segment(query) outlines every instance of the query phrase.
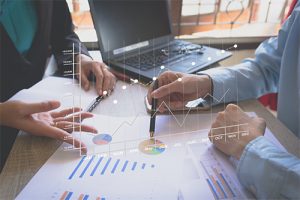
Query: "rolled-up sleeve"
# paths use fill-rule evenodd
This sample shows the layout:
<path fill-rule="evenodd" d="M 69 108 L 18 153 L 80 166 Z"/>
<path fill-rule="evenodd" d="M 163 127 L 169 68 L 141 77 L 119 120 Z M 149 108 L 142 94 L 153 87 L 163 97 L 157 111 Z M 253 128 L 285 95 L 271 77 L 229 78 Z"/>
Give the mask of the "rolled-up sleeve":
<path fill-rule="evenodd" d="M 279 32 L 278 37 L 271 38 L 263 42 L 256 50 L 254 59 L 246 59 L 240 64 L 231 67 L 217 68 L 206 70 L 200 73 L 209 75 L 212 79 L 213 87 L 214 104 L 222 102 L 231 102 L 260 97 L 262 95 L 268 93 L 277 92 L 278 88 L 280 68 L 283 52 L 290 27 L 294 19 L 290 17 L 285 23 Z"/>
<path fill-rule="evenodd" d="M 265 138 L 261 136 L 250 142 L 246 147 L 239 161 L 237 171 L 240 182 L 247 188 L 251 190 L 255 194 L 258 199 L 300 199 L 300 192 L 299 188 L 300 184 L 300 159 L 286 152 L 281 150 L 275 146 Z"/>

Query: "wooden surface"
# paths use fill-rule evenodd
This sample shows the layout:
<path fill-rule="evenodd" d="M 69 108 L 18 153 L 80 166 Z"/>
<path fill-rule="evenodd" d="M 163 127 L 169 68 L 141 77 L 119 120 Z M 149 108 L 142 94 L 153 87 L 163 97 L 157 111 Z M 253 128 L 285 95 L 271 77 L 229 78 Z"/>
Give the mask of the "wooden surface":
<path fill-rule="evenodd" d="M 60 146 L 61 142 L 46 138 L 32 136 L 24 133 L 20 133 L 16 140 L 12 150 L 0 176 L 0 199 L 13 199 L 19 193 L 46 161 L 55 151 Z M 246 111 L 254 111 L 259 116 L 265 119 L 269 128 L 288 151 L 300 158 L 300 143 L 298 138 L 281 123 L 267 110 L 256 100 L 247 100 L 238 104 Z M 213 109 L 213 112 L 218 112 L 223 110 L 223 106 L 218 106 Z"/>

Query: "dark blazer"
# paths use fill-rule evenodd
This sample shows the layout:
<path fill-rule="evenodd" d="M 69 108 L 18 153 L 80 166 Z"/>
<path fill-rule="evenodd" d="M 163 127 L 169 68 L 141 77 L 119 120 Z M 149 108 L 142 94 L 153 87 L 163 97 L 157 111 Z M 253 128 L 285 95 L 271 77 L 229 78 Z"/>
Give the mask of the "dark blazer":
<path fill-rule="evenodd" d="M 62 0 L 41 0 L 37 1 L 33 1 L 36 3 L 38 19 L 38 29 L 31 48 L 25 58 L 19 53 L 1 23 L 0 25 L 0 99 L 2 103 L 22 89 L 30 87 L 42 79 L 43 74 L 45 70 L 46 61 L 50 54 L 53 53 L 56 59 L 59 69 L 64 70 L 61 62 L 70 58 L 62 55 L 62 51 L 68 49 L 72 49 L 73 43 L 75 43 L 75 51 L 78 52 L 78 44 L 81 42 L 75 33 L 68 7 L 66 2 Z M 15 138 L 17 130 L 5 127 L 0 127 L 0 170 Z M 81 53 L 88 55 L 87 49 L 82 44 L 81 49 Z"/>

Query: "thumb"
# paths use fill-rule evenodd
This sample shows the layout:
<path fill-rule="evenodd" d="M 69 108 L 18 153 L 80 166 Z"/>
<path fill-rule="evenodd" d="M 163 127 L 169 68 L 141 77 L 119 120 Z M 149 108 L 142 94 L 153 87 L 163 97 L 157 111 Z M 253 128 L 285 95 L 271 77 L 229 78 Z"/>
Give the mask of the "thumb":
<path fill-rule="evenodd" d="M 164 85 L 160 87 L 151 93 L 151 97 L 154 98 L 161 98 L 171 94 L 175 92 L 181 91 L 179 89 L 181 88 L 179 84 L 181 84 L 180 82 L 176 81 L 173 82 L 166 85 Z"/>
<path fill-rule="evenodd" d="M 41 112 L 45 112 L 58 108 L 60 106 L 60 102 L 58 101 L 43 101 L 45 102 L 31 103 L 24 103 L 24 107 L 23 107 L 21 112 L 25 115 L 28 115 Z"/>

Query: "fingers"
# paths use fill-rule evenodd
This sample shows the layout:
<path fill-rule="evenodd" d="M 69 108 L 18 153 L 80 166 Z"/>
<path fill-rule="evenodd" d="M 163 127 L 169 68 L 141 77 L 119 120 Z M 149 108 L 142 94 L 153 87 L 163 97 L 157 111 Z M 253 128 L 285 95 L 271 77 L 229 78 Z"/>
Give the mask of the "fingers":
<path fill-rule="evenodd" d="M 101 68 L 101 66 L 98 62 L 94 62 L 90 64 L 92 64 L 92 70 L 96 78 L 96 85 L 95 85 L 97 93 L 100 95 L 104 94 L 103 93 L 103 83 L 104 77 L 103 72 Z"/>
<path fill-rule="evenodd" d="M 153 90 L 153 85 L 151 84 L 148 90 L 147 97 L 148 102 L 151 106 L 152 101 L 151 103 L 152 99 L 151 94 Z"/>
<path fill-rule="evenodd" d="M 53 118 L 64 117 L 70 114 L 78 112 L 82 110 L 82 109 L 78 107 L 73 107 L 75 108 L 70 108 L 62 110 L 58 112 L 51 112 L 51 115 Z"/>
<path fill-rule="evenodd" d="M 224 110 L 223 112 L 219 112 L 214 122 L 212 123 L 211 128 L 208 134 L 209 139 L 213 144 L 217 137 L 218 140 L 219 139 L 221 138 L 221 135 L 223 135 L 225 131 L 223 123 L 224 123 L 224 115 L 225 117 Z"/>
<path fill-rule="evenodd" d="M 55 124 L 54 126 L 63 130 L 68 131 L 66 132 L 70 133 L 74 131 L 80 131 L 93 133 L 97 133 L 98 131 L 94 127 L 75 122 L 59 121 L 60 122 L 55 122 Z"/>
<path fill-rule="evenodd" d="M 81 142 L 77 139 L 73 138 L 69 133 L 59 128 L 53 126 L 47 125 L 46 125 L 43 123 L 36 123 L 38 124 L 33 124 L 32 126 L 22 129 L 25 131 L 31 133 L 35 135 L 41 136 L 45 136 L 59 140 L 63 142 L 66 142 L 73 145 L 73 141 L 74 141 L 74 145 L 76 148 L 80 148 L 81 146 L 81 150 L 84 152 L 86 152 L 86 146 Z"/>
<path fill-rule="evenodd" d="M 104 77 L 103 86 L 103 91 L 108 91 L 108 92 L 112 90 L 113 90 L 114 86 L 115 86 L 116 80 L 115 76 L 108 70 L 104 64 L 102 64 L 102 69 Z"/>
<path fill-rule="evenodd" d="M 86 56 L 82 55 L 81 63 L 82 61 L 83 72 L 85 72 L 81 74 L 81 79 L 83 88 L 87 91 L 90 87 L 90 84 L 88 80 L 88 77 L 90 74 L 92 72 L 96 78 L 96 82 L 95 87 L 96 90 L 99 95 L 103 95 L 103 91 L 107 91 L 108 92 L 112 90 L 113 90 L 116 80 L 115 76 L 110 72 L 105 64 L 97 61 L 94 61 L 90 58 Z"/>
<path fill-rule="evenodd" d="M 64 139 L 63 141 L 74 146 L 76 148 L 81 150 L 81 152 L 85 154 L 86 152 L 87 154 L 87 148 L 85 144 L 78 139 L 71 136 L 67 133 L 64 134 Z"/>
<path fill-rule="evenodd" d="M 53 119 L 54 122 L 65 121 L 71 122 L 75 122 L 79 120 L 81 121 L 85 119 L 93 117 L 93 114 L 88 112 L 81 112 L 83 113 L 79 113 L 72 115 L 70 115 L 66 117 L 58 117 Z"/>
<path fill-rule="evenodd" d="M 226 106 L 225 113 L 226 124 L 234 124 L 249 123 L 251 117 L 246 113 L 238 106 L 233 104 L 229 104 Z"/>
<path fill-rule="evenodd" d="M 94 62 L 93 61 L 92 66 L 93 72 L 96 78 L 96 89 L 99 95 L 103 95 L 103 91 L 108 91 L 106 92 L 112 91 L 115 85 L 116 81 L 116 79 L 114 75 L 108 70 L 106 65 L 104 63 Z"/>
<path fill-rule="evenodd" d="M 69 134 L 69 133 L 58 128 L 54 128 L 53 126 L 52 130 L 53 134 L 50 137 L 54 138 L 63 142 L 65 142 L 73 146 L 74 148 L 79 149 L 80 149 L 82 153 L 87 153 L 87 148 L 85 144 L 78 139 Z"/>
<path fill-rule="evenodd" d="M 181 83 L 179 81 L 175 81 L 166 85 L 164 85 L 160 87 L 151 93 L 151 97 L 154 98 L 161 98 L 169 95 L 175 92 L 179 92 L 181 87 Z"/>
<path fill-rule="evenodd" d="M 87 76 L 88 76 L 89 71 L 85 71 L 87 72 L 81 73 L 81 78 L 80 76 L 81 80 L 81 84 L 85 91 L 89 90 L 90 86 L 90 83 Z"/>
<path fill-rule="evenodd" d="M 41 112 L 45 112 L 58 108 L 60 106 L 60 102 L 58 101 L 44 101 L 46 102 L 32 103 L 23 103 L 23 105 L 20 111 L 24 115 L 28 115 Z"/>
<path fill-rule="evenodd" d="M 174 111 L 178 110 L 182 110 L 185 107 L 186 103 L 184 101 L 180 100 L 168 100 L 164 99 L 166 100 L 160 100 L 158 104 L 157 110 L 162 113 L 168 110 Z"/>
<path fill-rule="evenodd" d="M 244 124 L 250 122 L 250 117 L 245 113 L 237 106 L 233 104 L 228 104 L 230 105 L 227 105 L 225 110 L 221 112 L 219 112 L 214 122 L 211 127 L 211 129 L 209 134 L 209 138 L 212 142 L 217 141 L 221 141 L 223 142 L 231 139 L 235 139 L 238 135 L 241 130 L 245 129 L 245 128 Z"/>

